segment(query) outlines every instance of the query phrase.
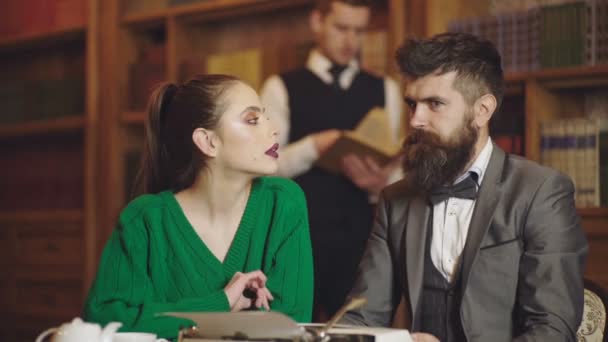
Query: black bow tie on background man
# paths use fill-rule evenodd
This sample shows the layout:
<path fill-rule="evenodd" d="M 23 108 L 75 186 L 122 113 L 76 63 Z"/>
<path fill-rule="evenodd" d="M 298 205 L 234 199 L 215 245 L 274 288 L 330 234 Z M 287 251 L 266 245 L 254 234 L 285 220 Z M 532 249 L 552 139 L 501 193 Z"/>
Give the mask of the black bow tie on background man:
<path fill-rule="evenodd" d="M 430 198 L 430 202 L 434 205 L 441 202 L 453 197 L 465 199 L 476 199 L 478 186 L 476 181 L 477 175 L 476 173 L 469 172 L 468 176 L 463 180 L 456 184 L 447 186 L 440 186 L 435 188 L 431 191 Z"/>
<path fill-rule="evenodd" d="M 331 85 L 333 89 L 338 90 L 342 90 L 339 80 L 340 80 L 340 76 L 347 66 L 346 65 L 332 64 L 328 71 L 332 76 L 332 81 Z"/>

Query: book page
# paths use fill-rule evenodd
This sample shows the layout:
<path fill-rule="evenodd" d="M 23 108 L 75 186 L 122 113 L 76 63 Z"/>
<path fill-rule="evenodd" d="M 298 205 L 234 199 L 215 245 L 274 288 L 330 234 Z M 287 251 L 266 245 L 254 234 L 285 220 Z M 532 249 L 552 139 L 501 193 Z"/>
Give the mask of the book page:
<path fill-rule="evenodd" d="M 400 147 L 393 141 L 388 116 L 384 109 L 377 107 L 371 110 L 356 127 L 354 132 L 347 133 L 350 137 L 359 141 L 387 155 L 393 156 L 399 152 Z"/>

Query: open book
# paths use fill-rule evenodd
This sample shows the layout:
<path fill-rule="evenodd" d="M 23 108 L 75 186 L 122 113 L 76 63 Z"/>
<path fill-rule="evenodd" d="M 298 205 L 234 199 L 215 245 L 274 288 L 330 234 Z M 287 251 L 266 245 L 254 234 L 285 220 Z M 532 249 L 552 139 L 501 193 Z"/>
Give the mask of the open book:
<path fill-rule="evenodd" d="M 400 147 L 394 139 L 391 130 L 387 113 L 382 108 L 376 107 L 369 111 L 357 126 L 354 131 L 344 131 L 338 140 L 316 161 L 318 166 L 332 173 L 341 173 L 342 168 L 341 164 L 344 157 L 349 154 L 355 154 L 362 158 L 366 156 L 372 157 L 380 166 L 384 166 L 398 155 Z"/>

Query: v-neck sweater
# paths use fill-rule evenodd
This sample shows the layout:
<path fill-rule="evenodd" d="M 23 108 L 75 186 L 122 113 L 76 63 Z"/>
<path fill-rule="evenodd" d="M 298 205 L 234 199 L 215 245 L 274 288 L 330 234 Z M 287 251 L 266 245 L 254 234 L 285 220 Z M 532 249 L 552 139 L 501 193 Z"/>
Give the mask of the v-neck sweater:
<path fill-rule="evenodd" d="M 137 331 L 152 332 L 164 338 L 175 338 L 180 327 L 192 325 L 191 321 L 170 317 L 157 316 L 158 313 L 180 311 L 199 312 L 231 311 L 224 288 L 236 272 L 262 271 L 268 277 L 267 286 L 275 299 L 269 303 L 271 310 L 285 313 L 298 322 L 311 322 L 313 291 L 313 265 L 305 197 L 299 186 L 289 179 L 274 177 L 262 177 L 254 180 L 246 206 L 238 228 L 223 262 L 218 259 L 203 242 L 188 220 L 173 193 L 169 191 L 141 196 L 134 200 L 122 211 L 117 225 L 103 251 L 97 275 L 85 304 L 85 319 L 103 324 L 113 321 L 123 322 L 122 331 Z"/>

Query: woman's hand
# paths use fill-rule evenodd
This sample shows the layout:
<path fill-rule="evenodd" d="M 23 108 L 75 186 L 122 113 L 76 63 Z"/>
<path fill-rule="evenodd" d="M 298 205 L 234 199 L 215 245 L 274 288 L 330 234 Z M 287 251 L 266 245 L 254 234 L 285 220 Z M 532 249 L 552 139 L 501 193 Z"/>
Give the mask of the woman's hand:
<path fill-rule="evenodd" d="M 252 303 L 252 299 L 245 296 L 245 290 L 255 293 L 255 300 L 254 305 L 258 308 L 264 307 L 266 310 L 270 310 L 269 301 L 273 300 L 273 296 L 265 286 L 267 278 L 260 270 L 247 273 L 236 272 L 231 280 L 224 289 L 232 311 L 240 311 L 249 308 Z"/>

